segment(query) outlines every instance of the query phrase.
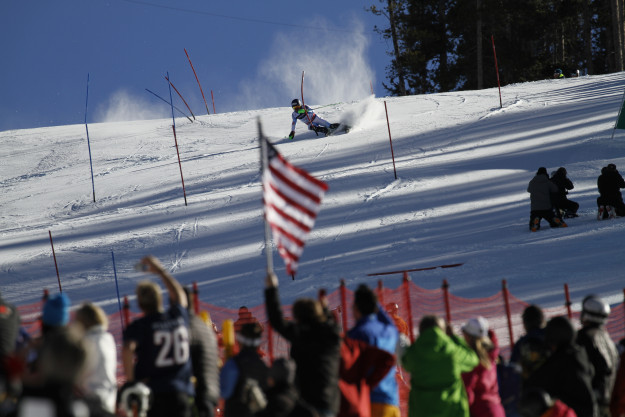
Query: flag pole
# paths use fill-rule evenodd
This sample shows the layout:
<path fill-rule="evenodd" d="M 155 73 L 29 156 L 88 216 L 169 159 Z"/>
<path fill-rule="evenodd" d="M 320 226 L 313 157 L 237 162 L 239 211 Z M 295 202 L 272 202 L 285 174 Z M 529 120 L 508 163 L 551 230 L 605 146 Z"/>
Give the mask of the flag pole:
<path fill-rule="evenodd" d="M 267 141 L 262 132 L 260 117 L 257 119 L 261 154 L 261 164 L 262 168 L 261 177 L 261 183 L 264 187 L 264 176 L 268 169 L 268 156 Z M 266 213 L 264 219 L 264 229 L 266 264 L 267 273 L 273 273 L 273 265 L 271 239 L 271 232 L 269 223 L 266 218 Z"/>
<path fill-rule="evenodd" d="M 618 125 L 619 125 L 619 121 L 622 113 L 623 107 L 623 106 L 625 103 L 625 91 L 624 91 L 621 102 L 621 106 L 619 110 L 619 113 L 616 120 L 614 128 L 612 133 L 611 140 L 614 138 L 614 135 Z"/>

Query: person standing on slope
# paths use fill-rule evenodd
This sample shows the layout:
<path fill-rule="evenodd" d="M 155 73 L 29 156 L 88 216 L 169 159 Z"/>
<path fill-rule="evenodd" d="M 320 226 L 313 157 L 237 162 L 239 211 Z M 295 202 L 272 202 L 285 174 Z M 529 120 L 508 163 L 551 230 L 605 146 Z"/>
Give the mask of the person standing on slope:
<path fill-rule="evenodd" d="M 545 167 L 540 167 L 535 176 L 528 184 L 527 190 L 530 194 L 531 205 L 530 222 L 529 226 L 531 231 L 534 232 L 540 229 L 540 222 L 543 218 L 548 221 L 552 228 L 559 227 L 568 227 L 565 222 L 554 216 L 551 199 L 551 193 L 558 193 L 558 188 L 554 183 L 550 181 L 547 171 Z"/>
<path fill-rule="evenodd" d="M 614 164 L 609 164 L 603 168 L 597 182 L 600 195 L 597 199 L 597 203 L 599 210 L 598 219 L 613 218 L 616 216 L 625 216 L 625 207 L 620 189 L 625 187 L 625 181 Z"/>
<path fill-rule="evenodd" d="M 303 106 L 301 101 L 298 99 L 292 99 L 291 106 L 293 110 L 292 117 L 292 123 L 291 130 L 289 134 L 289 139 L 293 139 L 295 135 L 295 127 L 298 120 L 300 120 L 307 125 L 309 130 L 313 130 L 318 133 L 320 132 L 326 135 L 333 129 L 334 129 L 340 125 L 338 123 L 332 124 L 316 115 L 310 107 L 306 105 Z"/>

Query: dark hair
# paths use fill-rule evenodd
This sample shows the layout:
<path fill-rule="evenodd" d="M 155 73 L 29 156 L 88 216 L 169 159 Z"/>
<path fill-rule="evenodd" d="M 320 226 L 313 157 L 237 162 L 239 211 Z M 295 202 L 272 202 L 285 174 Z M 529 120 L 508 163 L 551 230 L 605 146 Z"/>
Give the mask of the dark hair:
<path fill-rule="evenodd" d="M 419 324 L 419 333 L 422 333 L 429 328 L 438 327 L 444 330 L 444 324 L 443 319 L 436 315 L 426 315 L 422 317 L 422 318 Z"/>
<path fill-rule="evenodd" d="M 376 312 L 378 302 L 376 294 L 367 286 L 361 283 L 357 289 L 354 294 L 354 304 L 362 316 L 367 316 Z"/>
<path fill-rule="evenodd" d="M 522 314 L 522 319 L 525 326 L 527 330 L 536 329 L 543 327 L 545 318 L 542 309 L 538 306 L 533 304 L 526 307 Z"/>
<path fill-rule="evenodd" d="M 319 302 L 313 299 L 307 298 L 303 298 L 295 301 L 292 307 L 292 313 L 294 318 L 298 323 L 307 324 L 319 323 L 325 321 L 325 318 L 323 308 Z"/>
<path fill-rule="evenodd" d="M 576 332 L 570 320 L 564 316 L 558 316 L 550 319 L 545 328 L 545 342 L 549 345 L 557 348 L 571 345 L 575 339 Z"/>

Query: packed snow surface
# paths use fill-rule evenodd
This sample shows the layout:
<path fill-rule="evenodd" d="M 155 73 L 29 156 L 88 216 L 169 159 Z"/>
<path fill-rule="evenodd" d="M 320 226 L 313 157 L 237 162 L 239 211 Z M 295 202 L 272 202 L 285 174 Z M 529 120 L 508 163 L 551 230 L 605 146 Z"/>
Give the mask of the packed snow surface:
<path fill-rule="evenodd" d="M 266 265 L 257 122 L 284 157 L 330 185 L 314 228 L 308 239 L 295 281 L 285 275 L 283 262 L 273 250 L 283 300 L 288 303 L 301 296 L 314 296 L 319 288 L 335 289 L 343 278 L 350 289 L 363 282 L 374 286 L 381 277 L 387 287 L 396 288 L 402 275 L 371 276 L 367 274 L 462 263 L 456 268 L 438 268 L 409 274 L 418 286 L 437 289 L 446 278 L 454 295 L 475 299 L 499 292 L 503 278 L 514 296 L 546 306 L 563 304 L 563 284 L 568 283 L 574 303 L 592 292 L 614 302 L 622 302 L 625 270 L 625 219 L 596 220 L 597 177 L 608 162 L 625 172 L 625 131 L 617 130 L 611 138 L 625 88 L 625 73 L 509 85 L 501 89 L 502 107 L 497 89 L 387 98 L 372 98 L 350 103 L 311 103 L 319 115 L 330 122 L 345 121 L 355 126 L 349 133 L 324 138 L 298 124 L 294 141 L 287 139 L 292 116 L 288 107 L 199 116 L 193 124 L 183 117 L 176 118 L 176 135 L 181 164 L 179 168 L 171 119 L 89 124 L 89 144 L 84 124 L 0 132 L 0 290 L 4 298 L 18 305 L 39 301 L 44 288 L 59 291 L 50 239 L 52 235 L 62 290 L 76 303 L 92 299 L 110 312 L 117 310 L 116 275 L 120 294 L 132 296 L 137 281 L 145 277 L 133 267 L 146 253 L 156 255 L 184 285 L 197 281 L 202 301 L 226 307 L 261 304 Z M 550 229 L 544 220 L 540 232 L 529 233 L 529 197 L 526 186 L 541 165 L 551 172 L 564 165 L 576 188 L 568 196 L 580 204 L 580 217 L 568 220 L 569 228 Z M 95 203 L 90 170 L 89 146 L 92 158 Z M 184 178 L 187 206 L 183 194 L 181 171 Z"/>

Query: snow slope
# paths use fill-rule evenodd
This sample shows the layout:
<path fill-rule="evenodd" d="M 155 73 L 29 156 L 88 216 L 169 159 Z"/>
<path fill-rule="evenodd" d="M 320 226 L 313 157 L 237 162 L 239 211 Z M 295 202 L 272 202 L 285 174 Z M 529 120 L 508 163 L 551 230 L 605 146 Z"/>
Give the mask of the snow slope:
<path fill-rule="evenodd" d="M 608 75 L 510 85 L 502 88 L 503 109 L 496 89 L 393 98 L 372 98 L 355 103 L 317 104 L 318 114 L 329 121 L 348 120 L 357 124 L 350 134 L 319 138 L 298 124 L 295 141 L 284 138 L 290 129 L 290 108 L 278 108 L 200 116 L 194 124 L 183 118 L 176 119 L 178 143 L 188 203 L 185 207 L 170 119 L 99 124 L 89 124 L 96 202 L 93 198 L 85 125 L 76 125 L 0 132 L 0 290 L 4 298 L 19 305 L 39 300 L 44 287 L 56 292 L 58 287 L 49 234 L 54 241 L 62 287 L 75 304 L 89 298 L 111 312 L 117 310 L 113 253 L 121 295 L 132 295 L 140 275 L 132 266 L 145 254 L 157 255 L 183 284 L 198 283 L 202 301 L 233 308 L 261 303 L 265 267 L 257 121 L 285 157 L 330 184 L 314 229 L 309 237 L 295 282 L 285 276 L 282 260 L 273 255 L 285 303 L 302 295 L 313 296 L 321 286 L 333 290 L 343 278 L 351 289 L 361 282 L 375 285 L 379 277 L 367 277 L 370 273 L 461 263 L 460 267 L 411 273 L 414 283 L 425 288 L 438 288 L 445 277 L 453 294 L 468 298 L 488 296 L 500 290 L 502 278 L 516 297 L 549 306 L 563 303 L 562 285 L 568 282 L 574 302 L 593 291 L 616 303 L 622 301 L 625 269 L 625 219 L 596 221 L 596 180 L 602 167 L 611 162 L 625 171 L 625 132 L 617 130 L 614 141 L 610 139 L 625 85 L 625 72 Z M 541 165 L 552 171 L 564 165 L 576 187 L 568 197 L 581 203 L 580 217 L 569 221 L 567 229 L 528 231 L 529 207 L 527 184 Z M 383 101 L 387 104 L 397 176 L 395 180 Z M 396 288 L 401 275 L 384 276 L 385 286 Z"/>

